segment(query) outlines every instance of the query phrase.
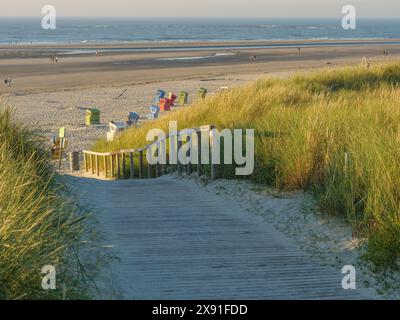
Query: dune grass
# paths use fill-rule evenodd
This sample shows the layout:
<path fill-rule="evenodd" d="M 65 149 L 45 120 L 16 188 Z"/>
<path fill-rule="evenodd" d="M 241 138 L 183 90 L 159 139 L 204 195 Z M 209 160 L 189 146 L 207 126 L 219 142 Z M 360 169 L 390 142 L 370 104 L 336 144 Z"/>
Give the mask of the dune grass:
<path fill-rule="evenodd" d="M 249 178 L 256 182 L 273 186 L 281 190 L 305 190 L 313 193 L 323 211 L 344 219 L 350 223 L 356 236 L 368 239 L 367 257 L 380 267 L 396 267 L 400 254 L 400 100 L 400 64 L 385 64 L 366 69 L 362 67 L 346 68 L 320 72 L 309 75 L 298 75 L 288 79 L 273 79 L 261 80 L 246 86 L 215 95 L 188 108 L 167 114 L 157 121 L 145 123 L 142 127 L 129 130 L 110 143 L 99 141 L 94 148 L 97 152 L 139 147 L 146 144 L 145 137 L 150 128 L 167 129 L 169 120 L 177 121 L 180 129 L 214 123 L 220 128 L 254 128 L 256 136 L 255 171 Z M 230 170 L 223 170 L 224 178 L 234 178 Z"/>
<path fill-rule="evenodd" d="M 82 270 L 76 254 L 84 227 L 83 220 L 87 215 L 76 210 L 73 201 L 69 197 L 63 187 L 54 177 L 52 168 L 48 162 L 48 157 L 40 139 L 27 130 L 12 123 L 10 110 L 3 107 L 0 113 L 0 299 L 62 299 L 65 285 L 67 299 L 82 298 L 88 298 L 84 278 L 80 270 Z M 48 291 L 41 289 L 42 277 L 41 270 L 44 265 L 53 265 L 56 269 L 56 279 L 57 289 Z"/>

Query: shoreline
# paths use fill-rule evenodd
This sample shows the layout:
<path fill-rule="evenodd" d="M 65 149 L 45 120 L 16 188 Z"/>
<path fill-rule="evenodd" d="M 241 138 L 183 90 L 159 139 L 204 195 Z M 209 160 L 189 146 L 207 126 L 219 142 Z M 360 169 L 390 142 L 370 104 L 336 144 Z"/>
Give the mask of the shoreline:
<path fill-rule="evenodd" d="M 242 40 L 238 41 L 230 40 L 214 40 L 200 41 L 196 40 L 190 41 L 140 41 L 118 42 L 111 42 L 49 43 L 15 44 L 13 45 L 0 43 L 0 58 L 2 58 L 1 53 L 5 51 L 24 51 L 37 57 L 34 53 L 46 53 L 58 51 L 60 55 L 65 54 L 71 54 L 70 51 L 75 51 L 74 55 L 85 54 L 93 54 L 96 50 L 100 53 L 132 53 L 155 52 L 171 52 L 213 50 L 263 49 L 309 48 L 328 47 L 339 47 L 343 46 L 350 47 L 364 46 L 395 45 L 400 45 L 400 38 L 382 38 L 380 39 L 357 38 L 353 39 L 325 39 L 283 40 Z"/>
<path fill-rule="evenodd" d="M 187 80 L 196 79 L 205 80 L 236 75 L 257 75 L 262 78 L 265 74 L 285 72 L 294 72 L 333 67 L 359 64 L 364 57 L 375 62 L 386 62 L 391 60 L 400 59 L 400 39 L 389 45 L 384 41 L 372 41 L 361 45 L 351 41 L 345 41 L 341 45 L 331 41 L 310 41 L 307 46 L 297 41 L 283 43 L 287 47 L 279 48 L 279 42 L 264 43 L 252 41 L 219 43 L 195 42 L 190 46 L 180 43 L 159 45 L 155 43 L 150 44 L 149 49 L 143 51 L 143 44 L 127 45 L 102 45 L 104 52 L 99 47 L 90 53 L 90 45 L 39 46 L 12 48 L 8 50 L 4 47 L 0 50 L 0 94 L 10 95 L 71 90 L 98 87 L 127 86 L 175 80 Z M 3 83 L 8 77 L 12 78 L 12 86 L 8 87 Z M 58 54 L 58 50 L 74 51 L 74 54 Z M 56 54 L 60 59 L 54 64 L 49 58 Z M 391 52 L 389 57 L 383 55 L 384 50 Z M 250 62 L 250 56 L 257 56 L 256 61 Z M 78 48 L 89 52 L 82 54 Z"/>

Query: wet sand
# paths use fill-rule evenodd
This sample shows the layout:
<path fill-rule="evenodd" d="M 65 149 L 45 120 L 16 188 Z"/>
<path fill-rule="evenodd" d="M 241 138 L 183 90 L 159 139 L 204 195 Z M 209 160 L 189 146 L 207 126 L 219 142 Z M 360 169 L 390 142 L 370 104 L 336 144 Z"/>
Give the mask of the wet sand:
<path fill-rule="evenodd" d="M 290 48 L 272 48 L 210 49 L 204 50 L 198 48 L 214 45 L 235 46 L 266 45 L 258 42 L 222 43 L 192 43 L 193 50 L 186 44 L 157 44 L 163 51 L 153 51 L 155 44 L 130 44 L 94 46 L 71 45 L 55 46 L 17 46 L 0 48 L 0 94 L 20 94 L 30 92 L 36 92 L 90 88 L 98 86 L 126 86 L 175 80 L 210 79 L 217 77 L 241 74 L 257 74 L 261 75 L 270 73 L 313 69 L 338 65 L 358 65 L 364 56 L 374 61 L 384 61 L 390 59 L 400 58 L 400 44 L 384 44 L 380 42 L 372 42 L 368 45 L 352 45 L 349 41 L 342 45 L 332 46 L 332 42 L 309 42 L 318 46 L 305 47 L 303 42 L 285 42 L 280 44 L 295 46 Z M 59 54 L 59 63 L 51 63 L 50 55 L 62 50 L 86 50 L 90 53 L 70 54 Z M 149 52 L 103 52 L 102 50 L 145 48 L 144 45 L 149 47 Z M 3 80 L 10 76 L 13 80 L 10 88 L 5 85 Z M 257 61 L 250 64 L 249 59 L 253 55 L 257 56 Z M 383 57 L 383 50 L 389 50 L 389 57 Z M 185 46 L 184 52 L 180 50 L 179 46 Z M 279 44 L 268 41 L 268 45 Z M 94 53 L 99 49 L 99 55 Z"/>

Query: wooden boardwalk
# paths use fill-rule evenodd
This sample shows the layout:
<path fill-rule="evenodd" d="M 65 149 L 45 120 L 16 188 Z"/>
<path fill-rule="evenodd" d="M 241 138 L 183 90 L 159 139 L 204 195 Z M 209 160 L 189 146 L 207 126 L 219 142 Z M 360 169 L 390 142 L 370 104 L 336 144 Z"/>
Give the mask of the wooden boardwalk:
<path fill-rule="evenodd" d="M 341 288 L 342 275 L 340 270 L 320 265 L 284 236 L 276 231 L 261 218 L 243 211 L 233 203 L 228 203 L 219 196 L 208 193 L 192 183 L 167 177 L 157 179 L 121 181 L 104 181 L 81 178 L 75 178 L 79 188 L 83 189 L 82 200 L 93 208 L 103 230 L 116 255 L 121 259 L 112 265 L 125 299 L 359 299 L 364 297 L 361 290 L 348 291 Z"/>

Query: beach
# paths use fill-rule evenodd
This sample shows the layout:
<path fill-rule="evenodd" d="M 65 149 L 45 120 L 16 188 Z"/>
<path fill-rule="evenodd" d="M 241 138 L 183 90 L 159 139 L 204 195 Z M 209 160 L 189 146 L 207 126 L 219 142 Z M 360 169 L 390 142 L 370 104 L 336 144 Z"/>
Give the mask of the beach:
<path fill-rule="evenodd" d="M 369 45 L 353 44 L 350 40 L 340 46 L 331 41 L 311 41 L 306 48 L 303 42 L 296 41 L 284 42 L 248 42 L 209 43 L 211 42 L 153 44 L 146 43 L 126 44 L 80 45 L 49 45 L 1 46 L 0 55 L 0 75 L 1 79 L 12 78 L 12 84 L 9 88 L 2 80 L 0 92 L 11 107 L 15 109 L 14 115 L 17 121 L 37 130 L 40 134 L 47 138 L 61 127 L 65 127 L 67 131 L 67 151 L 76 151 L 89 148 L 99 138 L 105 138 L 109 121 L 126 121 L 129 112 L 138 112 L 142 121 L 146 121 L 149 106 L 157 89 L 162 89 L 168 92 L 188 91 L 190 103 L 197 100 L 197 90 L 202 87 L 207 89 L 209 95 L 218 92 L 224 87 L 232 88 L 262 78 L 273 76 L 287 77 L 292 74 L 303 71 L 307 72 L 320 69 L 359 65 L 365 56 L 372 64 L 395 60 L 400 57 L 400 44 L 388 44 L 384 41 L 370 41 Z M 88 127 L 84 124 L 86 108 L 98 108 L 101 113 L 101 125 Z M 291 48 L 248 48 L 249 46 L 289 46 Z M 59 62 L 51 62 L 50 55 L 58 54 Z M 389 56 L 383 56 L 383 50 L 389 50 Z M 250 56 L 256 56 L 256 61 L 250 62 Z M 198 49 L 212 46 L 214 50 Z M 116 99 L 126 88 L 124 96 Z M 143 52 L 145 45 L 149 47 L 148 52 Z M 139 50 L 126 52 L 121 50 Z M 226 50 L 227 46 L 235 49 Z"/>
<path fill-rule="evenodd" d="M 5 285 L 18 288 L 9 297 L 20 299 L 48 295 L 35 283 L 43 261 L 50 266 L 64 260 L 61 250 L 73 250 L 78 262 L 71 260 L 93 283 L 60 279 L 62 290 L 53 291 L 62 299 L 86 298 L 103 299 L 334 299 L 399 298 L 400 272 L 387 273 L 381 266 L 400 266 L 398 242 L 400 227 L 395 213 L 398 208 L 397 132 L 400 115 L 395 107 L 399 96 L 400 67 L 388 62 L 400 62 L 400 24 L 396 21 L 387 24 L 371 21 L 354 31 L 343 30 L 336 20 L 210 22 L 170 20 L 161 21 L 81 19 L 58 22 L 58 30 L 43 32 L 36 19 L 0 21 L 0 110 L 11 107 L 12 117 L 6 112 L 0 114 L 0 133 L 3 140 L 0 167 L 4 208 L 5 265 L 18 266 L 21 272 L 16 277 L 12 268 L 5 268 Z M 179 126 L 196 128 L 209 124 L 219 128 L 254 128 L 254 136 L 246 129 L 246 145 L 234 139 L 253 163 L 249 176 L 237 176 L 238 165 L 235 145 L 235 164 L 193 166 L 152 166 L 144 158 L 147 132 L 157 127 L 166 128 L 170 120 L 179 121 Z M 182 91 L 188 92 L 188 104 L 173 106 L 169 112 L 161 112 L 159 121 L 147 119 L 158 89 L 177 94 Z M 126 122 L 131 111 L 140 116 L 136 129 L 121 134 L 114 143 L 104 143 L 111 122 Z M 65 133 L 65 144 L 61 159 L 49 158 L 54 136 Z M 357 272 L 357 291 L 345 290 L 343 268 L 350 266 Z M 100 124 L 86 125 L 86 111 L 93 108 L 100 110 Z M 40 289 L 26 296 L 26 263 L 33 266 L 28 287 Z M 69 154 L 75 150 L 80 158 L 79 168 L 70 168 Z M 199 88 L 205 88 L 212 99 L 199 103 Z M 313 76 L 290 80 L 291 76 L 316 72 Z M 214 161 L 215 143 L 207 147 Z M 228 151 L 229 141 L 225 136 L 223 150 Z M 53 262 L 49 258 L 49 252 L 57 252 Z M 20 260 L 20 253 L 33 252 Z M 67 237 L 59 229 L 60 225 L 65 227 Z M 60 263 L 57 270 L 69 265 Z M 276 80 L 254 83 L 262 79 Z"/>

